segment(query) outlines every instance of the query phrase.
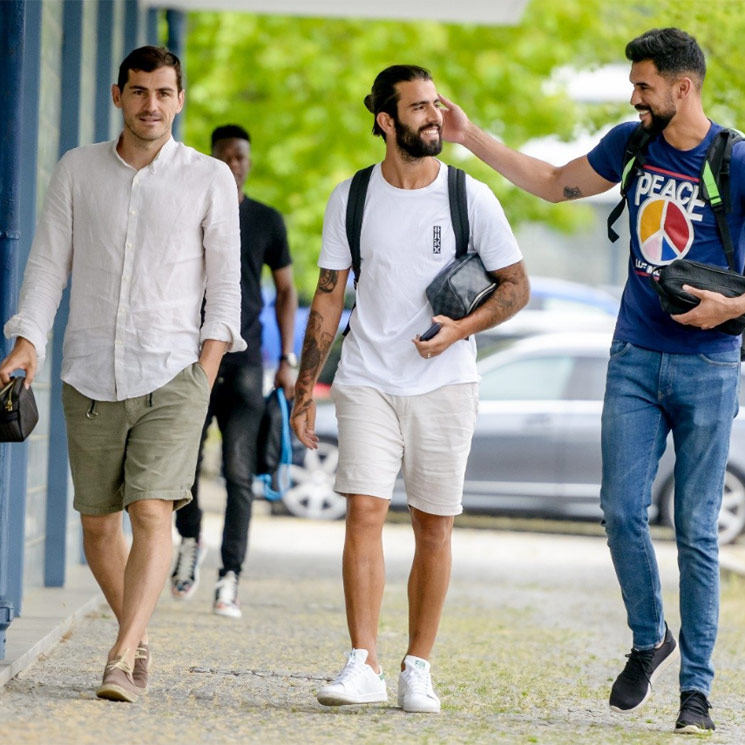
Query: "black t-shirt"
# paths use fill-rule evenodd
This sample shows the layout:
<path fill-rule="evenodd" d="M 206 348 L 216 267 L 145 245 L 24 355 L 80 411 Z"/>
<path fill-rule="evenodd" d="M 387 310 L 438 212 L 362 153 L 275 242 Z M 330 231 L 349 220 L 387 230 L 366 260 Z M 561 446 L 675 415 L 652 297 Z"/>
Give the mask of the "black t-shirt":
<path fill-rule="evenodd" d="M 264 263 L 274 271 L 292 264 L 283 217 L 276 209 L 245 196 L 239 207 L 241 244 L 241 335 L 247 344 L 247 350 L 226 354 L 223 359 L 223 365 L 261 364 L 261 326 L 259 318 L 263 305 L 261 290 L 261 274 Z"/>

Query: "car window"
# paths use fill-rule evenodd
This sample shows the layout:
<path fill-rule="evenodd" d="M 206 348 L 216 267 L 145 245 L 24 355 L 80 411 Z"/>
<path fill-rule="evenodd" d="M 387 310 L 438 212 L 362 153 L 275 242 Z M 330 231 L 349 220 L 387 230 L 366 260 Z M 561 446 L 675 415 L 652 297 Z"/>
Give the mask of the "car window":
<path fill-rule="evenodd" d="M 506 363 L 490 371 L 483 373 L 480 388 L 480 399 L 485 400 L 556 400 L 564 398 L 573 368 L 573 359 L 567 355 L 552 355 L 517 360 Z"/>
<path fill-rule="evenodd" d="M 574 361 L 574 366 L 567 391 L 567 398 L 573 400 L 602 401 L 604 397 L 607 365 L 607 357 L 577 357 Z"/>

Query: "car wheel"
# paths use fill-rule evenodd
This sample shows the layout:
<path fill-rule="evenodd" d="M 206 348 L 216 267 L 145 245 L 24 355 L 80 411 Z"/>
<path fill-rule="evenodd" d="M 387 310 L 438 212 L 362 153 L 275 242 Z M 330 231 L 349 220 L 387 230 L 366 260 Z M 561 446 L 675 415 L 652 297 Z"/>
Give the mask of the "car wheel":
<path fill-rule="evenodd" d="M 341 518 L 346 513 L 346 499 L 333 490 L 338 460 L 338 446 L 336 442 L 321 439 L 316 450 L 306 450 L 300 464 L 293 463 L 290 467 L 291 486 L 286 492 L 282 500 L 290 514 L 298 517 L 333 520 Z"/>
<path fill-rule="evenodd" d="M 722 506 L 720 511 L 718 523 L 719 535 L 719 544 L 724 545 L 732 542 L 745 530 L 745 479 L 735 470 L 728 468 L 725 475 Z M 674 483 L 671 478 L 664 488 L 660 500 L 661 517 L 664 523 L 674 526 Z"/>

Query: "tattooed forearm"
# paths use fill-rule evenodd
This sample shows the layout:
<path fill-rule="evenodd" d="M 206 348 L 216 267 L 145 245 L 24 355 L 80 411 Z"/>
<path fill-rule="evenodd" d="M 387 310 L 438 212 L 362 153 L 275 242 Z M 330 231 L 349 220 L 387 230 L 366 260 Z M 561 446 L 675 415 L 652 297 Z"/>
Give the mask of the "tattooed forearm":
<path fill-rule="evenodd" d="M 497 289 L 491 296 L 473 315 L 479 327 L 474 331 L 479 331 L 496 325 L 505 321 L 514 315 L 525 306 L 529 298 L 529 284 L 522 261 L 493 273 L 499 282 Z"/>
<path fill-rule="evenodd" d="M 573 186 L 565 186 L 563 190 L 563 194 L 566 200 L 573 200 L 578 199 L 583 197 L 582 191 L 579 187 Z"/>
<path fill-rule="evenodd" d="M 321 269 L 317 287 L 319 291 L 326 293 L 331 293 L 336 288 L 338 280 L 338 270 Z"/>
<path fill-rule="evenodd" d="M 324 330 L 323 316 L 317 311 L 311 310 L 309 316 L 303 345 L 300 368 L 295 386 L 296 398 L 302 399 L 306 396 L 312 396 L 312 390 L 335 337 Z"/>

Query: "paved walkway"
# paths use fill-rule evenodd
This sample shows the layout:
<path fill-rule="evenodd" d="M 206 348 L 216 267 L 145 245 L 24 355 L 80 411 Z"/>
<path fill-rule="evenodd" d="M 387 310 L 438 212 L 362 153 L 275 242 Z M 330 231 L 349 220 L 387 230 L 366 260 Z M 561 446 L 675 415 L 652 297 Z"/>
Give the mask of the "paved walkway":
<path fill-rule="evenodd" d="M 275 745 L 330 743 L 418 743 L 648 744 L 678 742 L 670 733 L 677 709 L 676 675 L 669 672 L 640 716 L 611 715 L 606 704 L 609 685 L 623 663 L 629 642 L 620 597 L 603 539 L 468 529 L 455 531 L 453 580 L 433 661 L 434 679 L 444 706 L 441 715 L 407 715 L 394 707 L 398 664 L 406 645 L 406 578 L 412 550 L 411 530 L 404 524 L 386 525 L 387 585 L 380 630 L 381 659 L 387 671 L 391 704 L 366 707 L 323 708 L 315 702 L 314 691 L 341 667 L 347 642 L 340 571 L 343 524 L 311 522 L 258 515 L 253 524 L 248 566 L 240 589 L 245 615 L 238 622 L 211 614 L 211 598 L 217 563 L 220 521 L 216 514 L 208 515 L 207 536 L 210 549 L 198 594 L 188 603 L 175 602 L 165 591 L 151 626 L 154 660 L 152 689 L 141 703 L 130 705 L 98 701 L 93 694 L 115 626 L 110 614 L 98 609 L 77 623 L 55 648 L 0 690 L 0 742 L 20 745 L 225 743 Z M 718 673 L 713 700 L 718 729 L 708 743 L 745 743 L 745 644 L 745 581 L 735 577 L 724 582 L 721 632 L 716 657 Z M 673 544 L 663 541 L 658 546 L 670 626 L 678 628 L 675 594 L 677 575 Z"/>

